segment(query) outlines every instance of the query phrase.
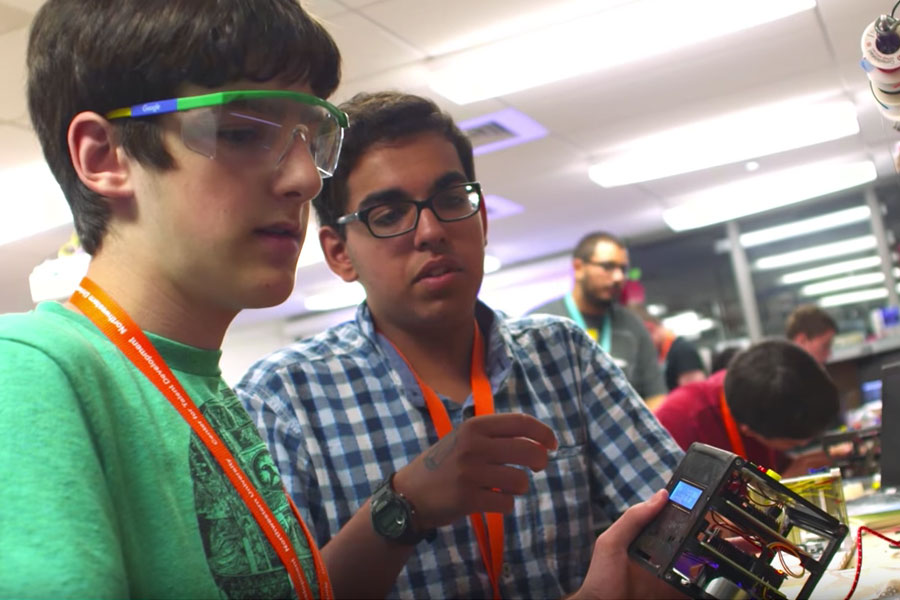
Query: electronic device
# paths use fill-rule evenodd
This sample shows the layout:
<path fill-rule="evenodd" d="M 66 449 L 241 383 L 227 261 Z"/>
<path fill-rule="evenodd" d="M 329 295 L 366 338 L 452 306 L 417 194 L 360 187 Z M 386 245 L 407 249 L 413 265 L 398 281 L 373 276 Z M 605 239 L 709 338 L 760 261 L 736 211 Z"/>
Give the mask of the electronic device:
<path fill-rule="evenodd" d="M 780 483 L 771 472 L 732 453 L 705 444 L 693 443 L 667 485 L 670 501 L 629 547 L 630 557 L 684 594 L 692 598 L 727 600 L 773 600 L 787 598 L 779 589 L 789 576 L 805 580 L 796 600 L 807 599 L 849 530 L 846 525 Z"/>
<path fill-rule="evenodd" d="M 880 469 L 880 458 L 882 454 L 882 438 L 880 425 L 861 429 L 852 429 L 844 431 L 827 433 L 822 436 L 822 448 L 829 459 L 831 465 L 840 469 L 843 477 L 847 479 L 863 477 L 875 475 Z"/>
<path fill-rule="evenodd" d="M 900 20 L 896 19 L 893 12 L 889 15 L 881 15 L 865 28 L 861 41 L 862 56 L 861 65 L 867 74 L 872 94 L 882 113 L 893 125 L 895 129 L 900 128 L 900 98 L 898 94 L 900 86 L 900 35 L 897 31 Z"/>
<path fill-rule="evenodd" d="M 881 392 L 882 402 L 881 427 L 882 432 L 881 439 L 880 467 L 882 488 L 895 487 L 900 487 L 900 361 L 883 365 L 882 370 L 882 388 Z"/>

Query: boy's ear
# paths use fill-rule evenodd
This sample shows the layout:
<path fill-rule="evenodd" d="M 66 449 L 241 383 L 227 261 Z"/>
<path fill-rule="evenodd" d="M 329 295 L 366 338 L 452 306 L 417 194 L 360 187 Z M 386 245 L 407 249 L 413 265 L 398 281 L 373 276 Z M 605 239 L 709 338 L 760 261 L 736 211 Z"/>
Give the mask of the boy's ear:
<path fill-rule="evenodd" d="M 318 231 L 320 245 L 326 262 L 331 270 L 342 279 L 347 282 L 355 281 L 359 278 L 348 253 L 345 239 L 341 237 L 335 229 L 329 226 L 323 226 Z"/>
<path fill-rule="evenodd" d="M 101 196 L 114 199 L 132 197 L 134 189 L 129 173 L 127 156 L 117 141 L 113 126 L 99 114 L 91 112 L 81 112 L 73 118 L 68 129 L 67 136 L 70 158 L 77 175 L 84 185 Z"/>

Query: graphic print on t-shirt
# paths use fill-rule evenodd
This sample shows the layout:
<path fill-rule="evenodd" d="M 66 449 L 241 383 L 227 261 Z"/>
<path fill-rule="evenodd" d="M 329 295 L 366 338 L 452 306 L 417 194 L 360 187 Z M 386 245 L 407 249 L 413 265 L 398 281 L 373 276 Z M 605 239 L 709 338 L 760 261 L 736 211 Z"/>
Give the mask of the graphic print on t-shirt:
<path fill-rule="evenodd" d="M 211 574 L 224 597 L 231 599 L 254 598 L 296 598 L 295 594 L 281 560 L 239 495 L 203 442 L 192 432 L 189 462 L 194 485 L 194 495 L 199 527 Z M 305 537 L 288 504 L 277 469 L 256 429 L 232 391 L 227 388 L 219 398 L 206 401 L 199 409 L 226 445 L 292 540 L 313 592 L 317 592 L 316 579 Z"/>

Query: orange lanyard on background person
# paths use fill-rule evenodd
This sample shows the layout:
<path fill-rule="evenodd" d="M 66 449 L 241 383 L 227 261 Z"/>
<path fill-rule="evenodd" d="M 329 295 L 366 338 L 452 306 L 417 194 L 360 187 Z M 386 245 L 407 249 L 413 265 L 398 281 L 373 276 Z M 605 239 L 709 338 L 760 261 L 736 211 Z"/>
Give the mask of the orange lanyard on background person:
<path fill-rule="evenodd" d="M 205 444 L 239 494 L 282 561 L 299 597 L 304 600 L 312 600 L 311 589 L 296 553 L 286 533 L 270 509 L 213 428 L 200 412 L 150 341 L 119 305 L 89 278 L 84 277 L 69 301 L 94 323 L 145 376 L 157 387 Z M 300 524 L 311 551 L 319 584 L 321 598 L 334 598 L 327 572 L 314 540 L 290 497 L 286 494 L 292 510 Z"/>
<path fill-rule="evenodd" d="M 666 362 L 668 354 L 674 341 L 676 336 L 671 332 L 667 332 L 665 335 L 662 346 L 660 349 L 658 357 L 660 364 L 664 364 Z"/>
<path fill-rule="evenodd" d="M 723 423 L 725 427 L 734 453 L 740 456 L 746 460 L 749 460 L 742 438 L 738 429 L 737 424 L 732 415 L 726 400 L 724 389 L 720 392 L 720 404 Z"/>
<path fill-rule="evenodd" d="M 494 600 L 500 600 L 499 579 L 502 567 L 504 528 L 502 513 L 472 513 L 469 518 L 475 532 L 485 567 L 492 585 Z M 494 405 L 490 382 L 484 371 L 484 354 L 483 339 L 476 321 L 474 328 L 474 334 L 470 373 L 470 380 L 475 407 L 475 416 L 494 414 Z M 393 347 L 404 361 L 417 382 L 424 397 L 431 418 L 440 440 L 453 429 L 447 410 L 433 389 L 420 379 L 413 367 L 399 349 L 391 342 Z"/>

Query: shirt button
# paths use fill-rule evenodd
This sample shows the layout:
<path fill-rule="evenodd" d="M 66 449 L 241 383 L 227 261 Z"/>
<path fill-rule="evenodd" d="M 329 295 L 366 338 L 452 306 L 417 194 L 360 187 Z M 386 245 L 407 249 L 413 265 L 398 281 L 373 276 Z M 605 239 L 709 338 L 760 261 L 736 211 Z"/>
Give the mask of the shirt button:
<path fill-rule="evenodd" d="M 513 575 L 511 567 L 509 563 L 503 563 L 502 568 L 502 577 L 506 579 L 510 579 Z"/>
<path fill-rule="evenodd" d="M 474 415 L 474 406 L 468 406 L 463 409 L 463 411 L 464 419 L 468 419 L 473 417 Z"/>

